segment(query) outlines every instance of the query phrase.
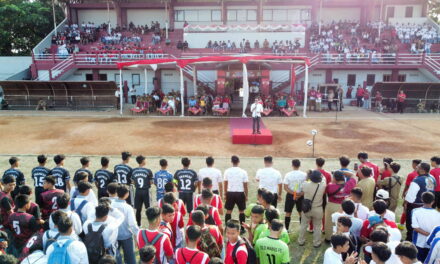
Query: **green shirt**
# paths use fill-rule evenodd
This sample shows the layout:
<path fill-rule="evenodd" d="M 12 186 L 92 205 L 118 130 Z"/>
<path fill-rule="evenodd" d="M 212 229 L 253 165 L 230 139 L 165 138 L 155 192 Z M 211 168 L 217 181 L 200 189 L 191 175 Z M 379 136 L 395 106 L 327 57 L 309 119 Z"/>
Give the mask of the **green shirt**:
<path fill-rule="evenodd" d="M 282 232 L 279 239 L 285 243 L 288 244 L 290 244 L 290 238 L 285 228 Z M 262 232 L 261 232 L 258 239 L 264 238 L 269 236 L 270 234 L 270 229 L 268 227 Z"/>
<path fill-rule="evenodd" d="M 279 239 L 268 237 L 264 237 L 266 238 L 259 239 L 255 245 L 255 249 L 257 257 L 260 261 L 260 264 L 281 264 L 290 263 L 289 249 L 286 243 L 285 243 Z"/>
<path fill-rule="evenodd" d="M 255 229 L 253 233 L 253 242 L 252 240 L 253 245 L 255 245 L 257 240 L 260 238 L 261 233 L 265 232 L 268 228 L 267 224 L 259 224 Z"/>

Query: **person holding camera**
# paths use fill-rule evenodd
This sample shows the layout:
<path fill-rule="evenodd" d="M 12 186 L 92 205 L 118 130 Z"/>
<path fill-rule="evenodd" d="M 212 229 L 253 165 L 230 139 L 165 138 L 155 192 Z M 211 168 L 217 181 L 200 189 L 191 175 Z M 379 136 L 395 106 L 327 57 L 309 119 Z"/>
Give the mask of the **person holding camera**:
<path fill-rule="evenodd" d="M 321 229 L 323 214 L 323 201 L 324 193 L 326 189 L 326 183 L 323 179 L 322 174 L 317 170 L 309 171 L 309 176 L 308 174 L 309 181 L 307 181 L 303 184 L 302 191 L 301 195 L 304 197 L 302 205 L 301 220 L 300 228 L 299 232 L 298 243 L 302 247 L 305 243 L 305 233 L 309 222 L 312 221 L 314 227 L 313 238 L 313 246 L 316 248 L 320 247 L 321 243 Z"/>

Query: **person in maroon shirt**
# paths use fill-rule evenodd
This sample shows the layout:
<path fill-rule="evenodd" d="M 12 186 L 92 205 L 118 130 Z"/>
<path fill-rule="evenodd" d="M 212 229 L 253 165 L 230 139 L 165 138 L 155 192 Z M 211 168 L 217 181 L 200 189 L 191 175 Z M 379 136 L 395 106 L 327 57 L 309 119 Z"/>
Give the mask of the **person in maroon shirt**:
<path fill-rule="evenodd" d="M 41 195 L 42 209 L 41 207 L 42 219 L 46 221 L 48 219 L 52 212 L 58 210 L 58 207 L 56 202 L 57 198 L 61 196 L 64 192 L 64 191 L 55 187 L 55 179 L 54 177 L 49 175 L 45 177 L 43 186 L 45 190 Z"/>
<path fill-rule="evenodd" d="M 37 223 L 42 224 L 45 222 L 41 219 L 41 213 L 39 205 L 31 201 L 30 203 L 30 207 L 26 212 L 34 216 L 37 222 Z M 19 194 L 24 194 L 29 196 L 29 198 L 32 194 L 32 188 L 29 187 L 31 186 L 26 185 L 22 185 L 19 190 Z"/>
<path fill-rule="evenodd" d="M 393 172 L 390 166 L 390 165 L 393 161 L 393 159 L 389 157 L 385 157 L 387 158 L 383 158 L 383 163 L 384 167 L 380 169 L 379 175 L 380 173 L 380 178 L 377 180 L 382 180 L 384 179 L 392 176 Z"/>
<path fill-rule="evenodd" d="M 431 168 L 430 174 L 435 178 L 436 182 L 436 186 L 434 190 L 435 194 L 435 202 L 433 208 L 438 207 L 436 208 L 440 208 L 440 156 L 435 156 L 431 158 L 431 165 L 433 168 L 432 170 Z"/>
<path fill-rule="evenodd" d="M 25 212 L 30 208 L 30 203 L 29 196 L 22 194 L 18 194 L 15 200 L 17 211 L 11 214 L 8 219 L 8 227 L 11 232 L 13 240 L 11 244 L 13 252 L 15 256 L 21 255 L 20 254 L 28 239 L 39 229 L 40 225 L 36 221 L 35 217 Z"/>
<path fill-rule="evenodd" d="M 362 107 L 363 105 L 363 101 L 362 101 L 364 94 L 364 90 L 359 84 L 356 91 L 357 107 Z"/>
<path fill-rule="evenodd" d="M 376 182 L 377 182 L 379 175 L 379 167 L 375 164 L 369 161 L 368 158 L 368 153 L 364 152 L 360 152 L 359 154 L 358 152 L 358 159 L 361 163 L 361 164 L 358 168 L 358 172 L 357 174 L 359 178 L 359 176 L 360 170 L 364 167 L 368 167 L 372 169 L 372 175 L 374 178 Z"/>
<path fill-rule="evenodd" d="M 0 192 L 0 216 L 2 220 L 1 223 L 4 229 L 5 227 L 6 229 L 8 222 L 8 218 L 11 213 L 12 215 L 13 209 L 14 211 L 15 206 L 14 202 L 11 196 L 11 192 L 15 189 L 16 185 L 16 182 L 14 177 L 10 175 L 6 175 L 2 180 L 3 189 L 4 190 Z"/>
<path fill-rule="evenodd" d="M 350 86 L 347 88 L 346 97 L 347 99 L 351 99 L 352 98 L 352 94 L 353 88 L 354 87 Z"/>
<path fill-rule="evenodd" d="M 397 111 L 403 114 L 405 106 L 406 95 L 403 90 L 399 90 L 397 97 Z"/>

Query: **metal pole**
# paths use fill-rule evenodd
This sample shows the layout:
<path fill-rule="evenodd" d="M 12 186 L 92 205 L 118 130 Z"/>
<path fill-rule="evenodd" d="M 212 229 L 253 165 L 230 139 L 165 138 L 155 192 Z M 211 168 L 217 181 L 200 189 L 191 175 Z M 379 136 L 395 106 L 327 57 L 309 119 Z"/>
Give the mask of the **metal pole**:
<path fill-rule="evenodd" d="M 109 1 L 107 1 L 107 12 L 108 24 L 108 28 L 107 30 L 110 35 L 111 33 L 110 18 L 110 12 L 109 5 Z"/>
<path fill-rule="evenodd" d="M 318 32 L 319 30 L 319 35 L 321 34 L 321 30 L 322 24 L 321 26 L 322 22 L 322 12 L 323 0 L 320 0 L 319 16 L 319 28 Z"/>
<path fill-rule="evenodd" d="M 165 11 L 166 15 L 165 13 L 166 17 L 165 27 L 166 35 L 166 39 L 168 39 L 168 23 L 169 19 L 168 10 L 168 0 L 166 0 L 165 3 Z"/>
<path fill-rule="evenodd" d="M 309 77 L 308 66 L 309 65 L 305 64 L 305 71 L 304 88 L 304 98 L 303 113 L 303 117 L 306 118 L 307 118 L 306 112 L 307 108 L 308 90 L 308 81 Z"/>
<path fill-rule="evenodd" d="M 147 94 L 148 94 L 148 81 L 147 68 L 144 68 L 144 74 L 145 82 L 144 93 Z"/>
<path fill-rule="evenodd" d="M 184 115 L 184 104 L 185 106 L 184 97 L 184 88 L 183 73 L 183 69 L 180 67 L 179 66 L 180 72 L 180 84 L 181 100 L 181 117 L 185 116 Z"/>
<path fill-rule="evenodd" d="M 193 69 L 193 82 L 194 92 L 194 96 L 197 96 L 198 92 L 197 87 L 197 76 L 196 67 L 194 64 Z"/>
<path fill-rule="evenodd" d="M 120 114 L 122 117 L 123 113 L 123 97 L 122 80 L 122 69 L 120 69 L 120 76 L 119 85 L 120 85 L 119 89 L 120 103 Z"/>
<path fill-rule="evenodd" d="M 381 0 L 380 13 L 379 23 L 378 32 L 378 37 L 380 38 L 382 26 L 383 14 L 383 6 L 384 2 L 385 1 Z"/>
<path fill-rule="evenodd" d="M 312 147 L 312 156 L 314 159 L 315 149 L 315 135 L 313 135 L 312 142 L 313 142 Z"/>
<path fill-rule="evenodd" d="M 54 30 L 55 34 L 57 34 L 56 23 L 55 7 L 55 3 L 53 2 L 56 0 L 52 0 L 52 6 L 53 16 Z"/>

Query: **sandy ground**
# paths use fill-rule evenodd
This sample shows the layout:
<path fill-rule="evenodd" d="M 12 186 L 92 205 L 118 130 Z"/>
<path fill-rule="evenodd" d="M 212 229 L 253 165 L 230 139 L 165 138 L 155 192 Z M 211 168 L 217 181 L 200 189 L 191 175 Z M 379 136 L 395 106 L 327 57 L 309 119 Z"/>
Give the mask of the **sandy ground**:
<path fill-rule="evenodd" d="M 415 157 L 426 158 L 437 153 L 440 146 L 440 119 L 438 114 L 419 115 L 415 114 L 378 114 L 356 109 L 351 109 L 340 114 L 336 123 L 333 113 L 311 113 L 308 118 L 284 118 L 274 117 L 264 118 L 265 125 L 272 131 L 274 137 L 273 145 L 260 146 L 246 145 L 232 145 L 229 132 L 229 118 L 214 118 L 168 117 L 164 118 L 150 117 L 145 118 L 117 117 L 116 112 L 105 113 L 95 112 L 45 112 L 2 112 L 0 116 L 0 154 L 23 154 L 56 153 L 98 155 L 102 154 L 113 155 L 125 150 L 149 156 L 204 156 L 211 155 L 221 157 L 228 157 L 232 154 L 249 157 L 260 157 L 269 154 L 278 157 L 311 157 L 312 149 L 305 144 L 307 140 L 311 139 L 310 130 L 317 129 L 315 153 L 320 156 L 334 158 L 342 154 L 353 156 L 360 150 L 368 151 L 372 157 L 380 158 L 386 156 L 411 159 Z"/>

